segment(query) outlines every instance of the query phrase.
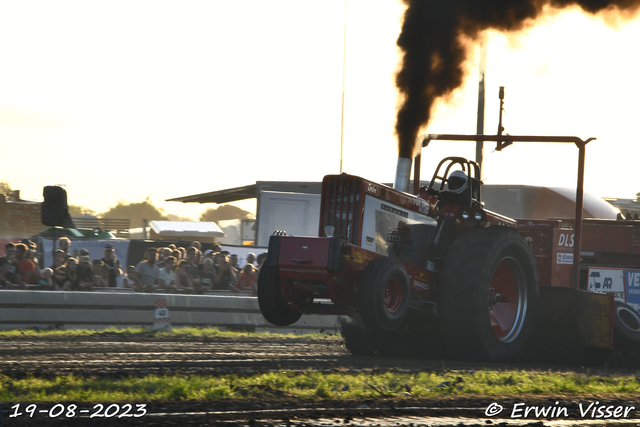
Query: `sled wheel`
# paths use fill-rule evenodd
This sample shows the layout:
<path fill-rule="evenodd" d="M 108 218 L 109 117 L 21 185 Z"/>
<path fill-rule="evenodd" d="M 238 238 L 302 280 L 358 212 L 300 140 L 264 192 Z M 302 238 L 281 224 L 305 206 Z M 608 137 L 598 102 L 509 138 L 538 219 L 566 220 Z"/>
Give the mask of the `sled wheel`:
<path fill-rule="evenodd" d="M 302 314 L 289 305 L 285 299 L 282 290 L 282 286 L 278 270 L 276 268 L 263 265 L 260 271 L 257 284 L 258 303 L 263 316 L 268 322 L 278 326 L 287 326 L 292 324 L 299 320 Z"/>
<path fill-rule="evenodd" d="M 614 301 L 614 347 L 622 349 L 636 349 L 640 348 L 640 314 L 633 307 L 619 301 Z"/>
<path fill-rule="evenodd" d="M 527 243 L 516 230 L 495 226 L 486 228 L 474 228 L 466 230 L 456 237 L 444 256 L 439 293 L 438 324 L 442 340 L 450 355 L 457 358 L 502 361 L 517 359 L 526 354 L 533 340 L 533 334 L 539 303 L 538 274 L 535 260 Z"/>
<path fill-rule="evenodd" d="M 390 331 L 398 328 L 404 319 L 408 310 L 410 287 L 407 273 L 401 262 L 387 257 L 380 257 L 371 261 L 365 268 L 358 286 L 358 310 L 364 325 L 375 331 Z"/>

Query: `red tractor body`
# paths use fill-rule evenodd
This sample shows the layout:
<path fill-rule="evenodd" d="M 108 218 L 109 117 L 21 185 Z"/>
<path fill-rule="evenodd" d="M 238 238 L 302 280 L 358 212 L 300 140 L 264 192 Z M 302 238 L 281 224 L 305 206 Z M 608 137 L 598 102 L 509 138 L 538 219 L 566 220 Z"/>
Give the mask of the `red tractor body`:
<path fill-rule="evenodd" d="M 369 354 L 376 347 L 372 342 L 385 342 L 409 329 L 430 330 L 452 357 L 506 360 L 523 357 L 532 346 L 536 333 L 557 329 L 570 323 L 583 345 L 611 349 L 619 343 L 630 348 L 640 347 L 640 221 L 582 220 L 581 181 L 578 190 L 576 218 L 566 219 L 516 220 L 485 210 L 481 200 L 481 186 L 478 165 L 465 159 L 452 157 L 442 160 L 429 187 L 417 188 L 411 194 L 352 175 L 329 175 L 323 179 L 320 220 L 318 237 L 272 235 L 267 259 L 258 279 L 258 296 L 263 316 L 273 324 L 285 325 L 296 322 L 302 314 L 314 313 L 343 315 L 355 320 L 342 329 L 348 347 L 353 353 Z M 464 192 L 454 190 L 454 171 L 459 168 L 467 178 Z"/>
<path fill-rule="evenodd" d="M 401 261 L 408 273 L 411 294 L 428 304 L 434 301 L 435 277 L 426 267 L 430 244 L 437 225 L 435 210 L 438 203 L 435 197 L 420 198 L 363 178 L 346 174 L 326 176 L 323 181 L 321 207 L 319 237 L 282 236 L 278 238 L 277 265 L 281 280 L 291 285 L 285 287 L 289 304 L 304 313 L 327 313 L 326 303 L 311 304 L 311 299 L 302 297 L 311 294 L 314 299 L 330 299 L 335 305 L 332 309 L 332 313 L 348 315 L 357 312 L 357 284 L 364 269 L 369 262 L 378 257 L 393 255 Z M 516 226 L 516 221 L 485 210 L 486 224 Z M 322 237 L 326 226 L 334 228 L 335 235 L 344 239 Z M 450 212 L 451 217 L 456 219 L 456 212 Z"/>

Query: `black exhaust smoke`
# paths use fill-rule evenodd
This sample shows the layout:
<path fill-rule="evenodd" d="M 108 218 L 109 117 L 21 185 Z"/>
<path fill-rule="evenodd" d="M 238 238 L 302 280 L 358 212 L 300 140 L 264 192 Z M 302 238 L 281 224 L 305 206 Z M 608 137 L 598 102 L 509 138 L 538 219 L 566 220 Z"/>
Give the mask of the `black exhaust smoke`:
<path fill-rule="evenodd" d="M 403 0 L 407 6 L 401 31 L 397 44 L 403 53 L 400 69 L 396 76 L 396 85 L 400 94 L 400 104 L 397 115 L 396 130 L 398 141 L 399 157 L 413 158 L 416 150 L 416 139 L 421 129 L 427 125 L 431 116 L 431 109 L 437 99 L 450 94 L 462 84 L 465 76 L 463 66 L 468 57 L 469 41 L 474 42 L 481 31 L 489 29 L 506 32 L 518 31 L 531 24 L 549 7 L 557 10 L 576 5 L 591 14 L 605 12 L 628 16 L 635 14 L 640 6 L 640 0 Z"/>

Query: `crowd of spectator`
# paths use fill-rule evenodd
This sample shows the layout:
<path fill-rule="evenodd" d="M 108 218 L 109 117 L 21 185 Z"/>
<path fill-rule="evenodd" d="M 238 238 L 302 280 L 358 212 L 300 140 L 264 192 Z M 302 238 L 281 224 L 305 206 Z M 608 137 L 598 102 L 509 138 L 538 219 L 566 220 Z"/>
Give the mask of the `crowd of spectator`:
<path fill-rule="evenodd" d="M 124 271 L 115 254 L 114 245 L 107 243 L 103 249 L 103 258 L 90 259 L 89 250 L 81 249 L 75 258 L 69 252 L 71 242 L 67 237 L 63 237 L 58 240 L 58 249 L 54 251 L 53 265 L 40 269 L 36 256 L 38 246 L 26 239 L 19 243 L 6 243 L 4 257 L 0 258 L 0 288 L 9 289 L 33 289 L 57 291 L 90 291 L 96 288 L 114 288 L 118 286 L 140 292 L 149 292 L 203 294 L 208 291 L 222 290 L 235 292 L 248 291 L 255 295 L 257 291 L 257 280 L 259 268 L 266 258 L 266 252 L 257 257 L 252 253 L 247 254 L 245 266 L 238 266 L 238 256 L 222 250 L 219 244 L 203 252 L 200 242 L 194 240 L 188 248 L 171 245 L 161 248 L 147 247 L 144 258 L 136 265 L 128 265 Z"/>

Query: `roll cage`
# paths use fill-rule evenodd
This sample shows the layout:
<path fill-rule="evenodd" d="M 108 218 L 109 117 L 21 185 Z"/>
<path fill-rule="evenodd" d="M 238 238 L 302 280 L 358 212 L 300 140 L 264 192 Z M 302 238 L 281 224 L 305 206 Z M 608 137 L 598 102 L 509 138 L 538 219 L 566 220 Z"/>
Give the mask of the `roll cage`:
<path fill-rule="evenodd" d="M 572 288 L 579 289 L 579 279 L 582 233 L 583 206 L 584 194 L 584 175 L 586 144 L 597 138 L 589 138 L 583 141 L 581 138 L 569 136 L 542 136 L 492 135 L 434 134 L 424 134 L 417 137 L 421 144 L 421 148 L 427 147 L 432 140 L 461 141 L 473 141 L 477 142 L 496 141 L 496 151 L 501 151 L 515 142 L 572 143 L 576 145 L 578 149 L 578 171 L 575 204 L 574 233 L 575 237 L 573 251 Z M 418 195 L 420 178 L 420 159 L 421 155 L 419 152 L 414 159 L 414 184 L 413 193 Z"/>
<path fill-rule="evenodd" d="M 465 203 L 468 208 L 482 208 L 482 203 L 481 188 L 480 169 L 477 163 L 461 157 L 447 157 L 440 162 L 436 168 L 430 183 L 428 187 L 442 194 L 446 194 L 446 190 L 449 176 L 454 166 L 459 165 L 461 170 L 467 177 L 467 187 L 468 191 L 466 191 L 467 203 Z"/>

